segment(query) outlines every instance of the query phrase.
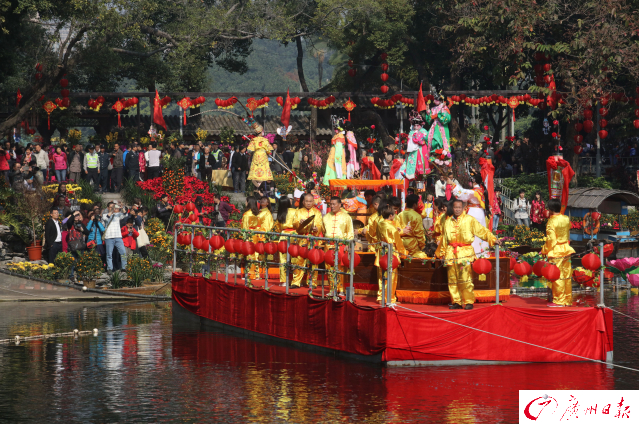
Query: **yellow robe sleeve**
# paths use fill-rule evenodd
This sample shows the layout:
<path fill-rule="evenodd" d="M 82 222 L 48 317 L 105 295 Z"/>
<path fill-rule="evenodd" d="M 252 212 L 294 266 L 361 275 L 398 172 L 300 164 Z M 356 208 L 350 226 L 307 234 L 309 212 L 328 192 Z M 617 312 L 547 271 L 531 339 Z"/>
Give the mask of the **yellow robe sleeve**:
<path fill-rule="evenodd" d="M 381 219 L 378 225 L 377 232 L 379 241 L 387 243 L 392 244 L 394 252 L 398 255 L 407 255 L 408 253 L 405 248 L 399 231 L 397 230 L 393 221 L 390 221 Z"/>
<path fill-rule="evenodd" d="M 557 243 L 557 239 L 555 227 L 554 220 L 550 219 L 548 223 L 546 230 L 546 235 L 547 239 L 545 243 L 540 252 L 541 255 L 546 255 L 553 250 Z"/>
<path fill-rule="evenodd" d="M 271 231 L 274 225 L 274 221 L 271 212 L 267 209 L 262 209 L 258 215 L 258 221 L 259 231 L 267 232 Z"/>
<path fill-rule="evenodd" d="M 495 235 L 490 231 L 479 223 L 474 217 L 471 221 L 472 230 L 473 234 L 483 240 L 489 243 L 489 246 L 494 246 L 496 239 Z"/>
<path fill-rule="evenodd" d="M 243 230 L 254 229 L 258 226 L 258 218 L 251 212 L 253 211 L 249 211 L 245 212 L 242 218 L 242 228 Z"/>

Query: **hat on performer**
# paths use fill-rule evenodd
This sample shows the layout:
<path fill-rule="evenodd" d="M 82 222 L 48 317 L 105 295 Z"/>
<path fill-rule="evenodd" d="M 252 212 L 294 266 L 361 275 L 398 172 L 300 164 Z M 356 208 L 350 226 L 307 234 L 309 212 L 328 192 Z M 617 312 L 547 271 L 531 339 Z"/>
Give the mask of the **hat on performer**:
<path fill-rule="evenodd" d="M 419 112 L 418 112 L 414 110 L 410 112 L 409 119 L 411 123 L 412 124 L 416 124 L 423 125 L 424 123 L 424 121 L 422 117 Z"/>
<path fill-rule="evenodd" d="M 249 116 L 242 118 L 242 119 L 244 123 L 246 123 L 255 135 L 260 135 L 263 131 L 263 127 L 257 123 L 253 117 Z"/>

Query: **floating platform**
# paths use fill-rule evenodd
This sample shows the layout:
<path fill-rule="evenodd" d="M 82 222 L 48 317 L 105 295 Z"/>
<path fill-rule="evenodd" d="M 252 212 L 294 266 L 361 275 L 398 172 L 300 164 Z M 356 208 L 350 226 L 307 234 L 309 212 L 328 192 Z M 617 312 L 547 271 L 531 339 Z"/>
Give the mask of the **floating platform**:
<path fill-rule="evenodd" d="M 522 298 L 512 294 L 506 304 L 476 303 L 474 310 L 449 310 L 447 305 L 402 303 L 394 309 L 381 307 L 373 296 L 355 295 L 354 303 L 321 298 L 321 288 L 314 289 L 312 298 L 307 288 L 291 289 L 287 295 L 284 287 L 270 284 L 266 291 L 263 280 L 252 280 L 252 289 L 244 285 L 244 280 L 231 275 L 227 284 L 224 275 L 215 275 L 209 279 L 183 273 L 173 273 L 172 280 L 173 314 L 174 324 L 193 322 L 222 329 L 258 339 L 269 340 L 314 351 L 392 366 L 487 364 L 526 362 L 569 362 L 589 359 L 612 362 L 613 347 L 612 312 L 606 308 L 585 307 L 548 308 L 545 300 L 537 298 Z"/>

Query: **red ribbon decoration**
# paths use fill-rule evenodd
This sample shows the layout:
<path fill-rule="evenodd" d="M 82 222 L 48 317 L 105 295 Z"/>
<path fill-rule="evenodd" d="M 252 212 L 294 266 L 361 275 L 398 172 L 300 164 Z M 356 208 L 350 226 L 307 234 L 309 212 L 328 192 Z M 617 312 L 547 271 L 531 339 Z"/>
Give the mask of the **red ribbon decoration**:
<path fill-rule="evenodd" d="M 563 215 L 567 206 L 569 194 L 569 185 L 575 173 L 571 167 L 569 162 L 557 156 L 551 156 L 546 160 L 548 182 L 549 196 L 551 199 L 552 170 L 556 170 L 559 166 L 563 167 L 562 171 L 563 181 L 561 203 L 562 207 L 561 212 Z"/>

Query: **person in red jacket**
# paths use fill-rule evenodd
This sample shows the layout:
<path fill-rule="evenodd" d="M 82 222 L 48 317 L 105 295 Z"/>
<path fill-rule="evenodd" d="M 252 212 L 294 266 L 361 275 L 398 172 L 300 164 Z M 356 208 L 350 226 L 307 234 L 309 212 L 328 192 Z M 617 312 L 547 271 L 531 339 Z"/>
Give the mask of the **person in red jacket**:
<path fill-rule="evenodd" d="M 11 158 L 11 156 L 9 152 L 2 149 L 0 149 L 0 172 L 4 177 L 7 184 L 8 185 L 10 185 L 9 176 L 10 166 L 9 162 Z"/>
<path fill-rule="evenodd" d="M 125 226 L 121 228 L 121 232 L 123 243 L 125 247 L 127 256 L 132 255 L 134 250 L 137 248 L 136 240 L 139 235 L 138 231 L 134 227 L 135 222 L 133 217 L 129 217 Z"/>

